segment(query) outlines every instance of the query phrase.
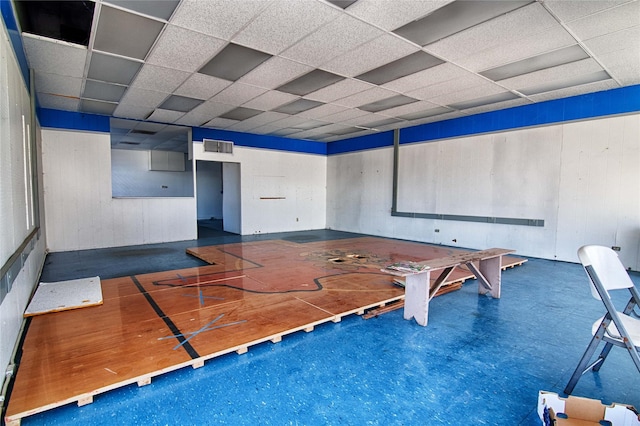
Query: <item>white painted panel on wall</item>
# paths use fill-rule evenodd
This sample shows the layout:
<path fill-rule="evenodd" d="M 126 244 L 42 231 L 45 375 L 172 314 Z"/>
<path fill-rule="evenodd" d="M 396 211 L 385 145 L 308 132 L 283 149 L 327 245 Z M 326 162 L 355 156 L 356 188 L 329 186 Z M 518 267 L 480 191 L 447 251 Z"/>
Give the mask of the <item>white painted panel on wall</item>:
<path fill-rule="evenodd" d="M 44 129 L 42 133 L 43 179 L 47 229 L 47 241 L 50 251 L 62 251 L 196 239 L 197 235 L 195 198 L 191 197 L 157 198 L 145 203 L 145 199 L 136 198 L 126 199 L 112 199 L 111 194 L 111 154 L 109 134 Z M 156 222 L 158 213 L 162 219 L 162 226 L 144 226 Z"/>
<path fill-rule="evenodd" d="M 240 234 L 242 233 L 242 196 L 241 183 L 242 185 L 241 165 L 237 163 L 223 163 L 222 168 L 222 173 L 224 185 L 223 196 L 223 226 L 225 231 Z"/>
<path fill-rule="evenodd" d="M 222 210 L 223 185 L 222 176 L 222 163 L 211 161 L 196 161 L 196 185 L 197 207 L 197 214 L 198 220 L 211 219 L 211 218 L 222 219 L 223 215 Z"/>
<path fill-rule="evenodd" d="M 561 205 L 566 207 L 560 210 L 557 241 L 559 259 L 577 261 L 576 251 L 583 244 L 596 244 L 621 247 L 619 255 L 625 266 L 638 270 L 640 265 L 640 168 L 640 114 L 565 124 L 562 158 L 562 184 L 560 188 Z"/>

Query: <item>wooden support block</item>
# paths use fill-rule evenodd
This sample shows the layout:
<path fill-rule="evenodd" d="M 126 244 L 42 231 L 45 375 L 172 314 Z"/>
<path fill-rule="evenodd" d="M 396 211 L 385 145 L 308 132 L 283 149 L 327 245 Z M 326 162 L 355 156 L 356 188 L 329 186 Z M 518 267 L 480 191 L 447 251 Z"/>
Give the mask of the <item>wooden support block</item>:
<path fill-rule="evenodd" d="M 358 310 L 357 313 L 357 315 L 363 315 L 364 313 L 364 309 L 360 310 Z"/>
<path fill-rule="evenodd" d="M 280 335 L 277 336 L 271 339 L 271 342 L 274 343 L 278 343 L 282 341 L 282 336 Z"/>
<path fill-rule="evenodd" d="M 204 360 L 202 359 L 200 359 L 198 360 L 192 364 L 192 368 L 194 369 L 203 367 L 204 365 Z"/>
<path fill-rule="evenodd" d="M 308 332 L 312 332 L 314 330 L 314 326 L 311 326 L 304 328 L 304 331 L 308 333 Z"/>
<path fill-rule="evenodd" d="M 93 395 L 83 395 L 78 399 L 77 404 L 79 407 L 90 404 L 93 402 Z"/>
<path fill-rule="evenodd" d="M 243 347 L 237 350 L 236 351 L 237 354 L 240 355 L 241 355 L 248 352 L 248 347 Z"/>
<path fill-rule="evenodd" d="M 5 417 L 5 425 L 8 426 L 20 426 L 21 422 L 21 419 L 17 419 L 7 420 Z"/>
<path fill-rule="evenodd" d="M 340 316 L 335 316 L 332 320 L 332 322 L 337 323 L 341 322 L 342 317 Z"/>
<path fill-rule="evenodd" d="M 138 386 L 141 387 L 147 385 L 149 385 L 151 382 L 151 377 L 147 377 L 137 381 Z"/>
<path fill-rule="evenodd" d="M 430 270 L 425 271 L 417 274 L 413 274 L 406 276 L 405 298 L 404 311 L 403 317 L 407 320 L 414 318 L 419 325 L 426 326 L 428 321 L 429 297 Z"/>

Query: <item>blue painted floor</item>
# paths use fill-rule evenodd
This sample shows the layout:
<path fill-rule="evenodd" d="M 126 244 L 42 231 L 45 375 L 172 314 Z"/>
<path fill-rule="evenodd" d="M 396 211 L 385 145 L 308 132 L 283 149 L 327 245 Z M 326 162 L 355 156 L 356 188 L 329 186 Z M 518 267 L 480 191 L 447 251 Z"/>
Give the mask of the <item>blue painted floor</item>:
<path fill-rule="evenodd" d="M 251 347 L 245 355 L 230 354 L 208 361 L 199 369 L 187 368 L 154 378 L 150 386 L 130 386 L 96 396 L 92 404 L 82 407 L 70 405 L 23 419 L 23 425 L 218 425 L 539 425 L 536 408 L 539 389 L 561 393 L 590 339 L 591 323 L 602 314 L 601 303 L 591 297 L 586 275 L 580 265 L 531 258 L 526 264 L 503 272 L 502 299 L 496 300 L 477 295 L 477 283 L 470 279 L 461 290 L 434 299 L 431 304 L 427 328 L 402 318 L 402 309 L 368 320 L 355 316 L 345 317 L 341 323 L 327 323 L 307 334 L 302 332 L 287 336 L 278 344 L 267 343 Z M 281 237 L 298 242 L 359 236 L 355 234 L 324 230 L 317 231 L 244 237 L 228 234 L 187 242 L 52 254 L 48 255 L 42 281 L 63 280 L 91 274 L 105 278 L 193 266 L 202 264 L 184 253 L 186 247 Z M 640 407 L 640 377 L 627 352 L 615 347 L 599 373 L 585 373 L 573 394 L 598 399 L 606 403 L 621 402 Z M 640 274 L 632 273 L 632 279 L 640 287 Z"/>

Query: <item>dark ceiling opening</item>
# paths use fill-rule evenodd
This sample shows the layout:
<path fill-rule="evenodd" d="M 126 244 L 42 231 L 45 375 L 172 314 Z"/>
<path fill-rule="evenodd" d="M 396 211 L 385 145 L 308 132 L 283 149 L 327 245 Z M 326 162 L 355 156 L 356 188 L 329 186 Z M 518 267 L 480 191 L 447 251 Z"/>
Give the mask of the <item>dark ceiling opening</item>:
<path fill-rule="evenodd" d="M 15 1 L 16 12 L 22 31 L 33 34 L 81 45 L 88 46 L 90 35 L 95 3 L 90 1 Z"/>

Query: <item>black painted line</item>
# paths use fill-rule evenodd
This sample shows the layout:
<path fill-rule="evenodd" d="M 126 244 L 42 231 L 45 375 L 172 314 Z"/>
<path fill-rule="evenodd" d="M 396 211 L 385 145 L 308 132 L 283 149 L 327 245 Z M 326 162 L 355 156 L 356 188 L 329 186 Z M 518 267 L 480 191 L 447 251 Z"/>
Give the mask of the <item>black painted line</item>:
<path fill-rule="evenodd" d="M 172 334 L 176 336 L 177 339 L 192 359 L 201 358 L 198 353 L 182 334 L 178 327 L 173 322 L 162 310 L 152 297 L 140 283 L 135 276 L 130 276 L 130 277 L 138 289 L 144 296 L 159 317 L 163 320 L 170 330 Z"/>

